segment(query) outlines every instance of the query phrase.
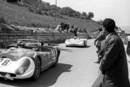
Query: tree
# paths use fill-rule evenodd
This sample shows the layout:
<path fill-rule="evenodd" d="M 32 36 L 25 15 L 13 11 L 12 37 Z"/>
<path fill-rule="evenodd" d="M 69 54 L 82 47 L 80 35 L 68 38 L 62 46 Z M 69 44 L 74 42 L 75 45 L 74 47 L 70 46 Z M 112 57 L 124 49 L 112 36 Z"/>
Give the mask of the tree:
<path fill-rule="evenodd" d="M 90 19 L 90 20 L 94 17 L 94 13 L 93 12 L 89 12 L 88 15 L 88 19 Z"/>
<path fill-rule="evenodd" d="M 61 12 L 61 14 L 69 16 L 73 16 L 73 14 L 74 10 L 72 8 L 68 7 L 63 7 L 60 12 Z"/>
<path fill-rule="evenodd" d="M 82 12 L 81 17 L 81 19 L 87 19 L 87 15 L 86 12 Z"/>

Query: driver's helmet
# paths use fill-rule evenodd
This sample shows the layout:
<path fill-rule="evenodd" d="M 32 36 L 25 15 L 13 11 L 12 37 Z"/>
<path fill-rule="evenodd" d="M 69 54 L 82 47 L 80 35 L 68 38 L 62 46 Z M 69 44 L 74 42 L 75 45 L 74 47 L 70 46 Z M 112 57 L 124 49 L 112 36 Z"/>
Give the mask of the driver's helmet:
<path fill-rule="evenodd" d="M 17 44 L 18 47 L 24 47 L 25 45 L 26 44 L 21 41 L 20 40 Z"/>
<path fill-rule="evenodd" d="M 74 35 L 74 39 L 77 39 L 76 35 L 75 37 Z"/>

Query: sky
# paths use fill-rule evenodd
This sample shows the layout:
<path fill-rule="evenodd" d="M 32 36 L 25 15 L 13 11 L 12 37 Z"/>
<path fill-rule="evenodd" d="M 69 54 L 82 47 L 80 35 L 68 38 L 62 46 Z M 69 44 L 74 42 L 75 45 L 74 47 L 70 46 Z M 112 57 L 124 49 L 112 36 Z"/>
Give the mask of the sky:
<path fill-rule="evenodd" d="M 106 18 L 113 18 L 115 21 L 117 26 L 121 27 L 124 26 L 122 27 L 126 26 L 130 26 L 130 0 L 57 0 L 57 5 L 59 7 L 70 7 L 75 10 L 80 12 L 84 12 L 89 13 L 87 12 L 92 12 L 94 13 L 94 17 L 93 19 L 97 21 L 98 20 L 104 20 Z M 55 2 L 56 0 L 44 0 L 42 1 L 49 2 L 51 4 L 55 4 Z"/>

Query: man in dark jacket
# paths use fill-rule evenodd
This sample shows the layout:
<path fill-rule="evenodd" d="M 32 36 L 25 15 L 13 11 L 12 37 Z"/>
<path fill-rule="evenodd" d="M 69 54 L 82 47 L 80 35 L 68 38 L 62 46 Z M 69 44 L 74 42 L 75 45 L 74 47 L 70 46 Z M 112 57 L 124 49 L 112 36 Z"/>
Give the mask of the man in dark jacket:
<path fill-rule="evenodd" d="M 115 27 L 115 21 L 113 19 L 107 18 L 106 18 L 103 23 L 104 30 L 107 32 L 105 40 L 105 43 L 103 45 L 103 49 L 102 51 L 103 53 L 100 65 L 100 67 L 99 67 L 103 75 L 103 79 L 102 84 L 98 87 L 130 87 L 130 85 L 128 77 L 128 68 L 126 55 L 123 43 L 121 39 L 117 34 L 114 29 Z"/>

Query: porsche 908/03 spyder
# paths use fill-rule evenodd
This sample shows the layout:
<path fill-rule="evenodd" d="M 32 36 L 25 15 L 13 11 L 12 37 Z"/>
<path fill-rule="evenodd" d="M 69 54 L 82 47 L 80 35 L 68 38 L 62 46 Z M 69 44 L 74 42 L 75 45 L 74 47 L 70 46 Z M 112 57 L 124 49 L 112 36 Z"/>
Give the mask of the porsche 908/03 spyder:
<path fill-rule="evenodd" d="M 37 80 L 40 76 L 40 72 L 45 70 L 52 66 L 54 66 L 58 63 L 58 59 L 60 54 L 60 52 L 59 48 L 54 47 L 50 46 L 44 46 L 39 44 L 40 42 L 38 44 L 34 43 L 31 43 L 31 45 L 27 44 L 29 43 L 24 42 L 24 44 L 23 44 L 22 40 L 17 46 L 11 47 L 7 49 L 1 50 L 0 53 L 0 77 L 3 78 L 11 80 L 16 79 L 22 79 L 31 78 L 33 80 Z M 21 45 L 19 44 L 22 43 Z"/>
<path fill-rule="evenodd" d="M 65 43 L 66 47 L 73 46 L 77 46 L 86 47 L 87 45 L 87 39 L 83 38 L 73 37 L 75 38 L 66 39 Z"/>

